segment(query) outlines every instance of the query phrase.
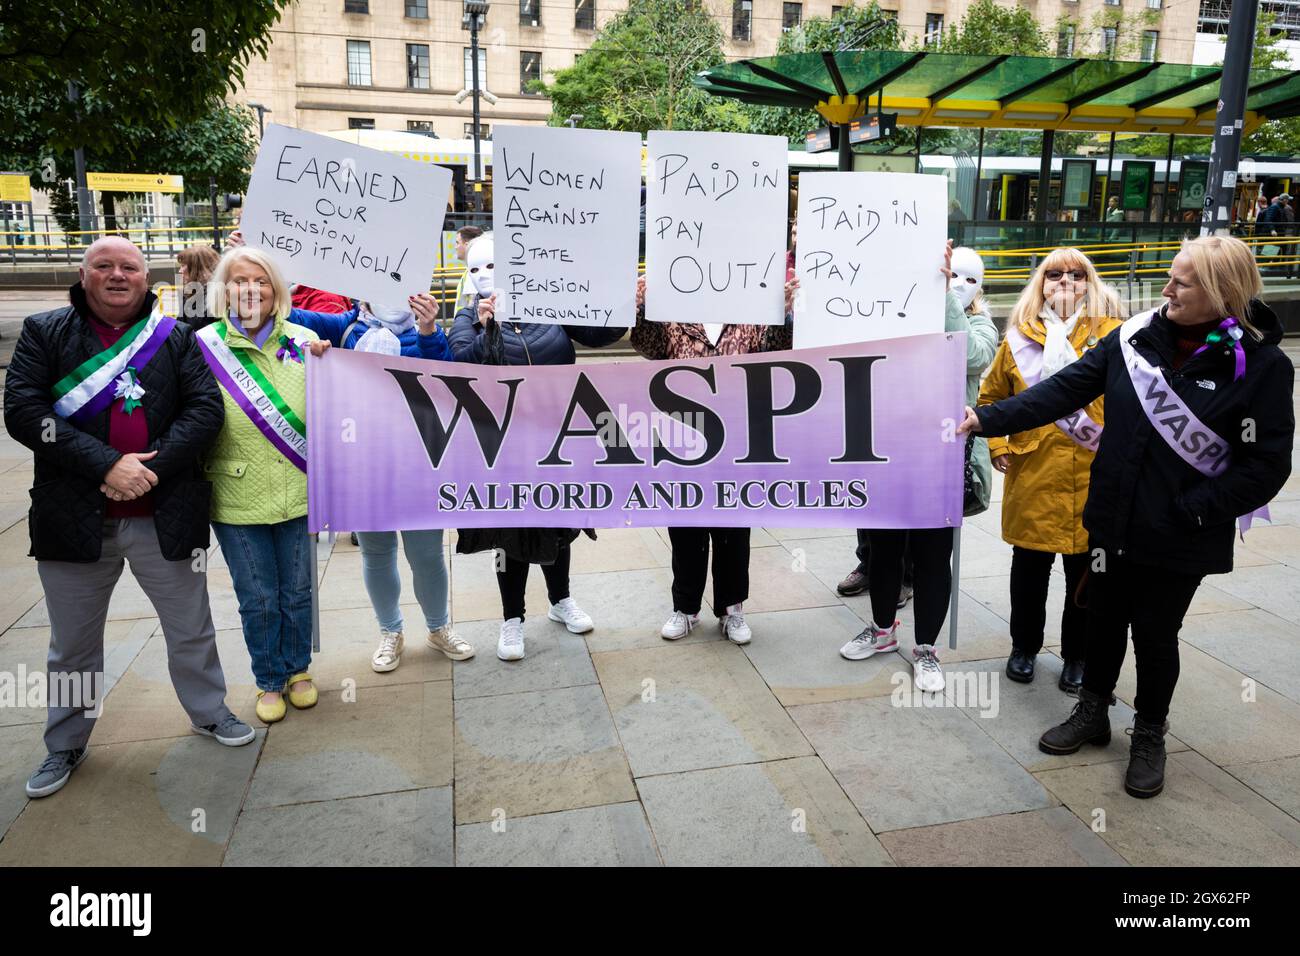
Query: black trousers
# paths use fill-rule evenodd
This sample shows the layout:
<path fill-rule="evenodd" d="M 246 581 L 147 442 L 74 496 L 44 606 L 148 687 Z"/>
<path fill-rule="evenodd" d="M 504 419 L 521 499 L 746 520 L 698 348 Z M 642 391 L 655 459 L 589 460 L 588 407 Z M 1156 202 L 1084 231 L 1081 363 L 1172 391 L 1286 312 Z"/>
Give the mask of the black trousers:
<path fill-rule="evenodd" d="M 1088 650 L 1082 685 L 1091 692 L 1108 698 L 1118 682 L 1131 628 L 1136 664 L 1135 714 L 1146 723 L 1162 724 L 1166 719 L 1179 674 L 1178 634 L 1188 608 L 1201 581 L 1201 576 L 1183 574 L 1153 566 L 1137 565 L 1113 554 L 1106 554 L 1105 572 L 1091 571 L 1088 582 Z"/>
<path fill-rule="evenodd" d="M 1013 646 L 1030 654 L 1037 654 L 1043 647 L 1047 600 L 1051 572 L 1056 556 L 1053 552 L 1042 551 L 1014 546 L 1010 578 L 1011 613 L 1010 630 Z M 1086 659 L 1087 610 L 1074 602 L 1075 593 L 1088 568 L 1091 557 L 1089 552 L 1061 555 L 1066 579 L 1066 595 L 1061 619 L 1062 657 L 1068 661 L 1082 661 Z"/>
<path fill-rule="evenodd" d="M 530 563 L 517 560 L 498 552 L 498 556 L 505 559 L 504 570 L 497 570 L 497 581 L 503 606 L 503 619 L 525 618 L 525 593 Z M 570 596 L 569 583 L 571 555 L 570 545 L 566 543 L 560 545 L 555 563 L 540 566 L 546 582 L 548 595 L 552 605 Z"/>
<path fill-rule="evenodd" d="M 713 605 L 715 614 L 721 616 L 729 606 L 743 602 L 748 598 L 749 584 L 750 528 L 668 528 L 672 551 L 673 584 L 672 591 L 674 610 L 690 615 L 698 614 L 701 609 L 709 562 L 710 540 L 713 548 Z"/>
<path fill-rule="evenodd" d="M 915 640 L 917 644 L 934 644 L 946 617 L 951 596 L 951 560 L 953 545 L 953 528 L 907 530 L 875 529 L 869 531 L 871 554 L 868 582 L 873 618 L 878 627 L 889 628 L 896 619 L 897 605 L 903 581 L 903 556 L 910 550 L 914 568 L 914 600 Z"/>
<path fill-rule="evenodd" d="M 869 579 L 871 555 L 870 532 L 860 528 L 856 533 L 857 537 L 857 546 L 854 552 L 858 562 L 857 570 Z M 902 582 L 903 586 L 911 588 L 914 584 L 914 570 L 910 552 L 905 548 L 903 560 Z"/>

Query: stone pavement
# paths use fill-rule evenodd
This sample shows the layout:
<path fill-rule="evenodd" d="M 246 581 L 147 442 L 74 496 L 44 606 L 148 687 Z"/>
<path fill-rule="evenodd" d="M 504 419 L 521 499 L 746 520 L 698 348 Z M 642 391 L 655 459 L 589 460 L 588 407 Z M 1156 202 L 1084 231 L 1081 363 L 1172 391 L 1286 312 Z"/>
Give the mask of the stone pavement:
<path fill-rule="evenodd" d="M 949 690 L 926 701 L 911 695 L 910 650 L 852 664 L 836 652 L 868 619 L 867 598 L 839 598 L 833 585 L 854 563 L 851 530 L 756 529 L 752 537 L 752 645 L 736 648 L 707 625 L 673 645 L 657 636 L 669 609 L 670 552 L 663 529 L 610 529 L 574 545 L 573 594 L 598 625 L 584 638 L 548 621 L 542 576 L 530 577 L 526 660 L 508 665 L 495 658 L 499 605 L 489 555 L 459 556 L 451 563 L 454 625 L 480 652 L 473 661 L 454 664 L 423 647 L 407 568 L 403 567 L 409 647 L 399 670 L 381 676 L 368 667 L 377 632 L 360 579 L 360 555 L 345 539 L 320 545 L 323 648 L 313 667 L 322 693 L 319 706 L 264 729 L 253 718 L 254 690 L 228 572 L 214 550 L 208 576 L 231 706 L 259 729 L 255 744 L 233 750 L 192 734 L 168 682 L 165 648 L 151 606 L 127 573 L 114 596 L 106 637 L 109 696 L 87 760 L 64 791 L 44 801 L 26 801 L 21 784 L 40 759 L 43 710 L 0 706 L 0 865 L 45 864 L 502 864 L 1297 865 L 1300 852 L 1300 464 L 1273 508 L 1274 524 L 1257 526 L 1237 550 L 1237 569 L 1202 586 L 1183 630 L 1182 675 L 1173 708 L 1167 788 L 1156 800 L 1134 801 L 1122 791 L 1133 691 L 1132 654 L 1121 682 L 1112 744 L 1061 759 L 1036 750 L 1037 734 L 1066 715 L 1071 702 L 1056 689 L 1058 624 L 1049 613 L 1048 647 L 1034 685 L 1011 684 L 1001 673 L 1007 651 L 1009 547 L 998 537 L 998 508 L 967 523 L 963 531 L 959 648 L 943 654 Z M 0 677 L 43 670 L 48 631 L 45 603 L 27 547 L 26 508 L 32 456 L 0 434 Z M 1063 577 L 1053 576 L 1052 608 L 1063 600 Z M 0 362 L 12 346 L 11 324 L 0 347 Z"/>

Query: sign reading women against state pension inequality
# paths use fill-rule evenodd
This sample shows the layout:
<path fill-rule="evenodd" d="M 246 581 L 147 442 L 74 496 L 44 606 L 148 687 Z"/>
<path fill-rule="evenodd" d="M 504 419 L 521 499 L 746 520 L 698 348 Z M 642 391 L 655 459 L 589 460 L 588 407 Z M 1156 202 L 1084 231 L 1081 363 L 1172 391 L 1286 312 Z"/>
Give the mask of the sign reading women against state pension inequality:
<path fill-rule="evenodd" d="M 601 327 L 634 325 L 640 192 L 640 139 L 637 133 L 562 128 L 497 125 L 493 138 L 493 221 L 498 320 Z"/>
<path fill-rule="evenodd" d="M 288 281 L 383 305 L 404 306 L 408 296 L 429 291 L 452 173 L 444 167 L 420 163 L 347 142 L 273 123 L 266 129 L 250 181 L 240 226 L 246 243 L 263 249 L 275 259 Z"/>
<path fill-rule="evenodd" d="M 860 172 L 805 173 L 800 176 L 797 221 L 796 273 L 801 285 L 795 300 L 793 335 L 795 348 L 811 348 L 943 331 L 946 282 L 941 272 L 947 222 L 947 179 L 938 175 Z"/>
<path fill-rule="evenodd" d="M 654 131 L 648 133 L 646 229 L 646 318 L 660 322 L 778 324 L 784 322 L 784 286 L 786 275 L 786 224 L 788 204 L 788 145 L 786 137 L 731 133 Z"/>

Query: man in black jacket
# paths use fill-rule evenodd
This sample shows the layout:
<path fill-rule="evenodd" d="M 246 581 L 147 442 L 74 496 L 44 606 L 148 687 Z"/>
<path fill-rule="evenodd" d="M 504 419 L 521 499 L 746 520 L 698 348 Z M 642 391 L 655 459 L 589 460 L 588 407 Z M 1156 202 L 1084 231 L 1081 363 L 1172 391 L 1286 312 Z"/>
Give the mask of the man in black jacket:
<path fill-rule="evenodd" d="M 126 561 L 158 614 L 166 642 L 171 679 L 194 730 L 233 747 L 250 742 L 255 733 L 229 711 L 205 583 L 210 485 L 199 476 L 195 462 L 223 426 L 223 401 L 189 327 L 156 313 L 142 253 L 125 238 L 111 237 L 94 242 L 86 251 L 69 306 L 26 318 L 5 382 L 4 417 L 8 432 L 36 454 L 29 523 L 31 554 L 37 560 L 51 626 L 48 672 L 50 695 L 45 741 L 49 755 L 26 784 L 29 797 L 45 797 L 61 788 L 84 757 L 103 694 L 104 627 L 111 595 Z"/>

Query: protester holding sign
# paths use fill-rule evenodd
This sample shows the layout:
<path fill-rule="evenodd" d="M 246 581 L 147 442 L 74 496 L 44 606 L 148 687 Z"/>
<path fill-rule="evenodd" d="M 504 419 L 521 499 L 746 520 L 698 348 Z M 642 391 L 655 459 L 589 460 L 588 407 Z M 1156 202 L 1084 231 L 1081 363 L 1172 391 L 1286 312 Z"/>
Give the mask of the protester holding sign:
<path fill-rule="evenodd" d="M 1016 396 L 967 412 L 959 431 L 1001 436 L 1052 424 L 1104 395 L 1106 424 L 1092 469 L 1090 494 L 1082 516 L 1093 554 L 1088 585 L 1088 651 L 1079 699 L 1067 721 L 1043 734 L 1038 747 L 1049 754 L 1071 754 L 1087 743 L 1106 744 L 1112 735 L 1108 710 L 1119 675 L 1131 626 L 1137 665 L 1136 713 L 1125 789 L 1135 797 L 1153 797 L 1163 789 L 1168 711 L 1179 673 L 1178 631 L 1203 576 L 1232 570 L 1234 523 L 1246 527 L 1283 485 L 1290 474 L 1295 418 L 1291 406 L 1294 368 L 1279 346 L 1281 326 L 1273 312 L 1255 298 L 1263 291 L 1257 267 L 1248 246 L 1233 237 L 1215 236 L 1186 241 L 1171 266 L 1164 307 L 1135 316 L 1066 368 Z"/>
<path fill-rule="evenodd" d="M 667 641 L 683 638 L 698 624 L 709 565 L 710 541 L 713 548 L 713 607 L 723 634 L 735 644 L 748 644 L 753 634 L 744 616 L 743 602 L 748 599 L 749 583 L 750 528 L 744 527 L 672 527 L 668 528 L 672 551 L 673 582 L 671 590 L 674 610 L 660 632 Z M 631 336 L 631 344 L 643 357 L 653 360 L 676 360 L 788 350 L 791 346 L 791 324 L 792 301 L 799 283 L 794 277 L 784 283 L 785 325 L 662 323 L 648 321 L 644 313 L 646 280 L 643 275 L 637 282 L 638 319 Z"/>
<path fill-rule="evenodd" d="M 1061 555 L 1067 583 L 1061 623 L 1061 655 L 1065 663 L 1058 682 L 1060 689 L 1074 694 L 1082 681 L 1086 644 L 1086 613 L 1078 592 L 1088 567 L 1088 539 L 1081 520 L 1088 494 L 1089 474 L 1101 432 L 1103 402 L 1100 398 L 1058 422 L 1017 434 L 988 439 L 994 466 L 1006 476 L 1002 506 L 1002 538 L 1014 548 L 1010 578 L 1012 651 L 1005 670 L 1011 680 L 1028 684 L 1034 678 L 1036 654 L 1042 649 L 1050 574 L 1056 555 Z M 987 405 L 1015 395 L 1063 370 L 1120 324 L 1118 301 L 1099 279 L 1091 261 L 1076 249 L 1058 248 L 1047 255 L 1031 278 L 1009 316 L 1006 335 L 980 390 L 979 405 Z"/>
<path fill-rule="evenodd" d="M 495 252 L 492 234 L 485 234 L 468 244 L 466 266 L 476 292 L 470 305 L 457 312 L 449 339 L 456 361 L 500 365 L 558 365 L 575 363 L 574 341 L 593 348 L 608 345 L 623 337 L 624 327 L 571 326 L 496 320 Z M 530 564 L 541 564 L 551 604 L 548 619 L 565 624 L 570 633 L 586 633 L 595 625 L 569 594 L 570 545 L 580 532 L 570 529 L 462 529 L 458 535 L 457 554 L 493 550 L 498 552 L 497 580 L 502 599 L 503 617 L 497 651 L 502 660 L 521 660 L 525 653 L 523 630 L 526 583 Z"/>
<path fill-rule="evenodd" d="M 285 717 L 284 690 L 295 708 L 314 707 L 318 695 L 309 673 L 312 631 L 310 553 L 314 540 L 307 532 L 304 351 L 320 354 L 328 347 L 310 328 L 291 322 L 290 289 L 273 261 L 260 249 L 245 246 L 226 251 L 209 286 L 209 312 L 226 318 L 202 330 L 197 338 L 204 357 L 223 391 L 224 425 L 204 461 L 204 470 L 213 482 L 212 523 L 231 574 L 258 691 L 257 717 L 268 724 Z"/>
<path fill-rule="evenodd" d="M 122 237 L 107 237 L 88 247 L 68 306 L 26 318 L 8 368 L 4 396 L 4 422 L 9 434 L 35 453 L 35 477 L 28 525 L 50 622 L 49 676 L 52 692 L 44 739 L 48 754 L 26 784 L 27 796 L 38 799 L 58 791 L 84 759 L 104 692 L 104 630 L 110 599 L 127 561 L 161 621 L 173 685 L 194 730 L 232 747 L 253 741 L 255 733 L 225 705 L 226 687 L 217 651 L 203 562 L 208 544 L 208 486 L 194 464 L 221 427 L 221 399 L 187 326 L 164 314 L 147 287 L 147 268 L 139 249 Z"/>
<path fill-rule="evenodd" d="M 915 644 L 913 651 L 914 683 L 922 691 L 942 692 L 945 683 L 935 644 L 951 600 L 953 529 L 947 526 L 904 530 L 890 528 L 870 529 L 869 589 L 873 619 L 862 632 L 840 649 L 841 656 L 855 661 L 897 648 L 897 633 L 901 622 L 895 618 L 903 582 L 903 558 L 908 551 L 913 564 L 914 586 Z M 997 332 L 987 308 L 976 298 L 980 286 L 964 281 L 971 271 L 968 264 L 963 267 L 962 280 L 954 290 L 952 280 L 958 277 L 953 265 L 961 266 L 966 254 L 955 258 L 951 240 L 945 245 L 943 272 L 948 284 L 945 300 L 945 331 L 966 333 L 966 400 L 976 399 L 980 377 L 996 350 Z M 965 457 L 969 471 L 964 506 L 965 514 L 978 514 L 987 508 L 991 480 L 985 455 L 968 446 Z"/>

